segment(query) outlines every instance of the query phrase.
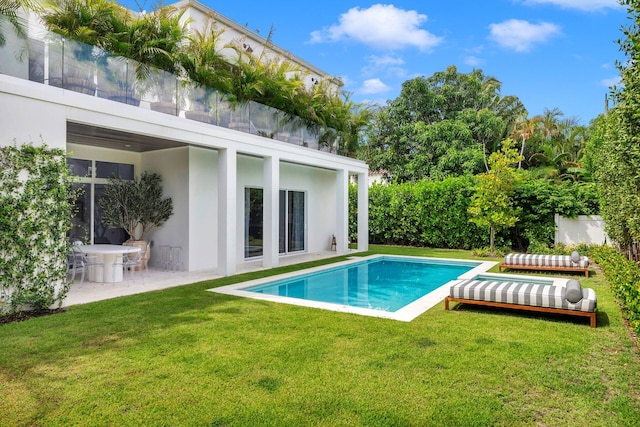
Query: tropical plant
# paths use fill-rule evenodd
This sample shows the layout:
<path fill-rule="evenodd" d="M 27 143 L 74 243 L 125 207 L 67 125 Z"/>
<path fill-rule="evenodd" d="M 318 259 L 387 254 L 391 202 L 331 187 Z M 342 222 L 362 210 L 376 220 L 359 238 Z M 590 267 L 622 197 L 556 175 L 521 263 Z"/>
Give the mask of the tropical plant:
<path fill-rule="evenodd" d="M 355 155 L 362 127 L 368 122 L 370 114 L 367 107 L 353 103 L 346 94 L 334 89 L 336 82 L 325 78 L 307 88 L 303 80 L 304 74 L 290 59 L 271 55 L 271 31 L 262 49 L 255 51 L 241 40 L 219 47 L 221 33 L 212 17 L 202 30 L 189 33 L 187 29 L 190 21 L 184 18 L 185 10 L 170 6 L 157 8 L 152 12 L 135 15 L 110 0 L 52 0 L 52 6 L 44 14 L 45 22 L 50 30 L 82 42 L 100 47 L 114 54 L 137 61 L 136 73 L 138 89 L 144 90 L 144 82 L 158 74 L 154 67 L 181 77 L 190 77 L 194 85 L 219 91 L 232 103 L 258 102 L 283 112 L 282 124 L 295 125 L 302 122 L 320 137 L 322 143 L 341 154 Z M 174 79 L 171 89 L 160 89 L 158 96 L 176 92 L 178 80 Z M 230 48 L 237 53 L 232 57 L 221 55 L 220 48 Z M 161 87 L 157 82 L 153 82 L 155 88 Z"/>
<path fill-rule="evenodd" d="M 41 10 L 37 0 L 0 0 L 0 48 L 6 44 L 6 37 L 4 34 L 4 28 L 7 23 L 10 26 L 18 37 L 26 38 L 26 32 L 24 27 L 19 18 L 18 11 L 21 9 Z"/>
<path fill-rule="evenodd" d="M 518 163 L 519 170 L 522 166 L 522 160 L 524 159 L 526 142 L 535 135 L 539 128 L 540 121 L 540 117 L 538 116 L 529 119 L 525 113 L 518 119 L 512 132 L 512 138 L 517 140 L 518 136 L 521 141 L 520 157 L 522 157 Z"/>
<path fill-rule="evenodd" d="M 192 81 L 197 82 L 201 85 L 217 90 L 224 93 L 230 93 L 232 87 L 231 76 L 231 67 L 225 56 L 221 52 L 220 41 L 224 31 L 216 28 L 214 19 L 210 19 L 202 30 L 194 30 L 192 35 L 189 36 L 189 43 L 184 45 L 180 51 L 179 56 L 179 61 L 186 74 Z"/>
<path fill-rule="evenodd" d="M 490 154 L 489 161 L 490 170 L 477 176 L 478 183 L 475 189 L 475 193 L 472 198 L 471 205 L 468 210 L 471 215 L 470 221 L 480 226 L 490 227 L 490 255 L 494 257 L 496 229 L 511 227 L 518 221 L 520 209 L 514 207 L 511 196 L 522 177 L 512 167 L 522 159 L 514 147 L 514 140 L 508 139 L 503 141 L 501 151 Z"/>
<path fill-rule="evenodd" d="M 105 187 L 103 196 L 98 202 L 103 211 L 102 221 L 108 226 L 116 228 L 123 228 L 132 240 L 144 240 L 147 235 L 156 228 L 164 224 L 173 214 L 173 203 L 170 197 L 162 198 L 161 176 L 155 173 L 149 173 L 145 171 L 137 178 L 133 180 L 125 180 L 117 178 L 110 178 L 108 183 Z"/>

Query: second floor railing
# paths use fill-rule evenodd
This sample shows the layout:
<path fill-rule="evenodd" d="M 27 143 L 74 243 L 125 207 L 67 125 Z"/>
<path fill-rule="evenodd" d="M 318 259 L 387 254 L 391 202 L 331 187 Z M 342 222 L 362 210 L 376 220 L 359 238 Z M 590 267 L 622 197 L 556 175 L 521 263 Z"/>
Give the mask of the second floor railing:
<path fill-rule="evenodd" d="M 330 129 L 327 134 L 309 129 L 301 119 L 288 115 L 281 111 L 256 102 L 230 103 L 226 95 L 161 70 L 150 68 L 151 72 L 143 79 L 136 78 L 136 70 L 140 65 L 136 61 L 113 55 L 99 48 L 65 38 L 49 32 L 44 32 L 42 37 L 31 37 L 26 40 L 17 40 L 0 48 L 0 73 L 85 94 L 181 117 L 285 142 L 329 152 L 336 152 L 335 133 Z"/>

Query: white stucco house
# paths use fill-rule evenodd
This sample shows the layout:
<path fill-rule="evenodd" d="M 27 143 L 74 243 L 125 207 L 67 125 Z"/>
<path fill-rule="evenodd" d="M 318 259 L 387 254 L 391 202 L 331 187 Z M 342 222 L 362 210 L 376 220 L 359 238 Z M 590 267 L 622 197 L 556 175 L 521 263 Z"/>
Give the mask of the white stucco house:
<path fill-rule="evenodd" d="M 86 192 L 78 204 L 79 212 L 74 221 L 74 231 L 88 243 L 121 243 L 126 237 L 118 230 L 106 229 L 100 220 L 100 211 L 96 202 L 108 177 L 115 174 L 128 179 L 145 171 L 158 173 L 162 176 L 164 195 L 173 198 L 174 215 L 150 236 L 152 248 L 166 245 L 182 247 L 185 270 L 213 270 L 222 275 L 231 275 L 244 263 L 260 260 L 265 267 L 277 266 L 281 257 L 293 254 L 323 252 L 331 249 L 331 237 L 335 235 L 337 255 L 348 252 L 348 184 L 350 176 L 356 176 L 358 184 L 358 250 L 368 250 L 367 163 L 332 153 L 330 147 L 321 147 L 315 136 L 296 124 L 280 125 L 277 119 L 278 112 L 255 103 L 231 110 L 217 93 L 207 99 L 207 108 L 197 108 L 202 99 L 192 96 L 198 91 L 186 89 L 171 75 L 163 75 L 162 91 L 172 93 L 168 110 L 157 91 L 118 86 L 118 97 L 111 97 L 110 76 L 120 73 L 126 77 L 133 74 L 131 62 L 108 58 L 97 65 L 95 61 L 87 65 L 71 54 L 82 46 L 44 32 L 31 16 L 28 44 L 6 30 L 7 44 L 0 51 L 0 145 L 31 143 L 66 149 L 68 162 Z M 266 40 L 194 1 L 181 1 L 195 26 L 204 15 L 212 14 L 219 24 L 229 27 L 227 33 L 255 49 L 262 47 Z M 276 46 L 268 46 L 271 53 L 284 55 L 299 64 L 310 84 L 327 74 Z M 71 75 L 72 65 L 89 75 L 89 90 L 77 87 L 76 75 Z"/>

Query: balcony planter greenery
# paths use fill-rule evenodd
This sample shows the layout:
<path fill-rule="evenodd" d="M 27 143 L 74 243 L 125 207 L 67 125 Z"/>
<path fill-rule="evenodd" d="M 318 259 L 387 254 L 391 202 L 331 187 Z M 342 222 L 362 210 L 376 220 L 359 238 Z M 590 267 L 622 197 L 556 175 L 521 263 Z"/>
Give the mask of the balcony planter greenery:
<path fill-rule="evenodd" d="M 156 68 L 226 94 L 226 100 L 231 105 L 254 101 L 279 110 L 292 118 L 297 117 L 308 127 L 316 130 L 315 134 L 319 135 L 332 128 L 340 136 L 332 150 L 342 154 L 354 156 L 360 131 L 368 122 L 370 110 L 349 100 L 348 95 L 335 89 L 336 80 L 324 77 L 310 88 L 303 83 L 304 72 L 289 60 L 274 61 L 262 52 L 253 52 L 241 43 L 229 43 L 220 48 L 222 30 L 216 30 L 212 21 L 191 37 L 182 18 L 185 11 L 171 6 L 161 7 L 150 13 L 133 16 L 124 8 L 108 0 L 101 0 L 93 5 L 79 0 L 54 0 L 43 12 L 46 25 L 50 30 L 67 37 L 99 47 L 113 54 L 137 61 L 136 72 L 140 93 L 145 93 L 143 85 L 147 84 L 149 89 L 158 88 L 153 75 Z M 174 83 L 171 88 L 164 86 L 160 93 L 154 93 L 149 108 L 174 115 L 183 107 L 175 97 L 179 85 Z M 217 125 L 226 126 L 227 115 L 219 112 L 216 118 Z M 229 48 L 236 50 L 235 58 L 227 58 L 220 50 Z M 195 112 L 190 118 L 203 121 L 211 120 L 205 115 Z M 271 32 L 264 44 L 271 47 Z M 228 128 L 237 126 L 230 118 Z"/>
<path fill-rule="evenodd" d="M 159 174 L 143 172 L 139 178 L 132 180 L 124 180 L 116 178 L 111 178 L 104 191 L 104 195 L 98 202 L 103 211 L 103 222 L 112 228 L 123 228 L 130 237 L 129 241 L 124 243 L 139 246 L 146 251 L 146 260 L 150 259 L 149 243 L 145 240 L 149 233 L 164 224 L 173 214 L 173 203 L 170 197 L 162 198 L 161 178 Z"/>

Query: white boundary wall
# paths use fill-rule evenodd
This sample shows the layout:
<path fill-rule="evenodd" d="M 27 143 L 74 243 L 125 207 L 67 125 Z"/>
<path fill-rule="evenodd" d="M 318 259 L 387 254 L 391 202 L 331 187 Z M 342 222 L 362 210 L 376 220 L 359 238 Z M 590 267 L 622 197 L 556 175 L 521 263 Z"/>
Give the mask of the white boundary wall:
<path fill-rule="evenodd" d="M 592 244 L 611 244 L 611 240 L 604 230 L 605 222 L 600 216 L 596 216 L 580 215 L 575 218 L 565 218 L 556 213 L 555 218 L 555 243 L 563 243 L 569 245 L 573 245 L 581 243 Z"/>

